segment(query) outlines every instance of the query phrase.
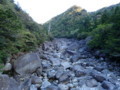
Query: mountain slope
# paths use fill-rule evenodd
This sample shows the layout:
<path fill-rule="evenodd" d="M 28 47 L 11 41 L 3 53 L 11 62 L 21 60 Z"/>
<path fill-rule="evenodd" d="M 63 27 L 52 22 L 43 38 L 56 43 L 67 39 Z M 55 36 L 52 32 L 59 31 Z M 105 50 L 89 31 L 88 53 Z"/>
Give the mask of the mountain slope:
<path fill-rule="evenodd" d="M 116 4 L 108 7 L 103 8 L 95 12 L 88 12 L 81 8 L 76 6 L 74 6 L 69 9 L 63 13 L 55 17 L 49 21 L 44 24 L 45 27 L 48 28 L 48 26 L 53 36 L 58 37 L 68 37 L 72 38 L 83 39 L 87 37 L 87 36 L 91 36 L 93 38 L 89 44 L 92 50 L 93 49 L 99 49 L 102 53 L 106 53 L 107 55 L 120 57 L 120 22 L 120 4 Z"/>
<path fill-rule="evenodd" d="M 41 44 L 45 40 L 47 39 L 47 35 L 46 31 L 43 27 L 43 26 L 38 24 L 32 20 L 32 19 L 28 14 L 21 10 L 21 8 L 14 4 L 13 0 L 0 0 L 0 61 L 1 63 L 6 61 L 6 58 L 9 56 L 19 52 L 25 52 L 32 49 L 33 48 L 37 47 L 37 45 Z"/>
<path fill-rule="evenodd" d="M 46 23 L 45 24 L 46 29 L 50 24 L 51 33 L 52 32 L 55 37 L 71 37 L 73 36 L 74 38 L 74 34 L 80 30 L 85 29 L 88 27 L 89 23 L 87 20 L 89 19 L 89 15 L 86 10 L 82 9 L 83 8 L 76 6 L 74 6 L 72 7 L 65 12 L 55 17 Z M 85 18 L 86 20 L 86 21 L 84 20 Z"/>

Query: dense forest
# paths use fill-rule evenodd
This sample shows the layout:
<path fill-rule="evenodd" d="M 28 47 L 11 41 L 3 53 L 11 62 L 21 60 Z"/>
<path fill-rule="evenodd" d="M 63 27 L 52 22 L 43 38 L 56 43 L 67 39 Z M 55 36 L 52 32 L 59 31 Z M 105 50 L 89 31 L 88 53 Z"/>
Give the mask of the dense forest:
<path fill-rule="evenodd" d="M 11 55 L 15 54 L 19 52 L 25 52 L 31 50 L 39 45 L 43 42 L 48 39 L 47 33 L 45 29 L 44 29 L 42 25 L 40 25 L 33 21 L 31 17 L 25 12 L 17 5 L 15 5 L 13 0 L 0 0 L 0 63 L 5 63 L 6 59 Z"/>
<path fill-rule="evenodd" d="M 94 12 L 88 12 L 80 7 L 76 6 L 74 6 L 69 9 L 63 13 L 53 18 L 49 21 L 44 24 L 47 30 L 48 26 L 50 30 L 52 35 L 56 37 L 63 37 L 72 38 L 83 39 L 89 36 L 93 39 L 89 42 L 89 44 L 90 48 L 94 50 L 99 50 L 103 53 L 111 57 L 120 57 L 120 4 L 116 4 L 109 7 L 106 7 Z"/>

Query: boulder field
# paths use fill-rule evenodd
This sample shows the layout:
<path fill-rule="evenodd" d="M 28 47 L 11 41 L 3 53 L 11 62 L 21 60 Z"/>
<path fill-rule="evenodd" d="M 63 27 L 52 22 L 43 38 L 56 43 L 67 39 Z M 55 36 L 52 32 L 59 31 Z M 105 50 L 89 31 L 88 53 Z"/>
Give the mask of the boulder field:
<path fill-rule="evenodd" d="M 93 54 L 87 45 L 89 38 L 84 39 L 86 40 L 81 40 L 69 39 L 62 38 L 58 39 L 54 39 L 53 41 L 48 41 L 46 42 L 35 51 L 26 54 L 21 56 L 15 60 L 12 64 L 9 61 L 6 65 L 4 69 L 5 71 L 9 71 L 13 68 L 14 73 L 13 76 L 9 76 L 5 74 L 0 74 L 0 90 L 120 90 L 120 73 L 116 70 L 120 68 L 118 67 L 114 67 L 114 65 L 109 63 L 105 57 L 105 56 L 101 54 L 97 51 Z M 96 59 L 96 55 L 100 57 Z"/>

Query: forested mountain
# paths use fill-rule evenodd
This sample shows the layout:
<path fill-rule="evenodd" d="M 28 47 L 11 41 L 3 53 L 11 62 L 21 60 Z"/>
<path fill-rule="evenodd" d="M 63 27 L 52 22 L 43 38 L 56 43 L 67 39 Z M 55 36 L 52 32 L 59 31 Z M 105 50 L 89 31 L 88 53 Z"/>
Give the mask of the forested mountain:
<path fill-rule="evenodd" d="M 63 13 L 53 18 L 49 21 L 44 24 L 45 27 L 48 28 L 48 26 L 53 36 L 58 37 L 67 37 L 72 38 L 83 39 L 87 37 L 87 36 L 91 36 L 92 38 L 92 39 L 89 44 L 92 50 L 93 49 L 98 49 L 102 52 L 107 54 L 108 55 L 117 57 L 120 56 L 120 4 L 116 4 L 109 7 L 106 7 L 94 12 L 88 12 L 80 7 L 76 6 L 74 6 L 69 9 Z"/>
<path fill-rule="evenodd" d="M 58 37 L 76 37 L 77 32 L 81 30 L 81 31 L 85 31 L 89 25 L 88 26 L 89 22 L 88 24 L 89 15 L 86 10 L 85 10 L 80 7 L 76 6 L 73 6 L 65 12 L 52 19 L 45 24 L 45 27 L 48 27 L 50 25 L 51 32 L 53 33 L 53 36 Z"/>
<path fill-rule="evenodd" d="M 6 58 L 11 55 L 20 52 L 25 52 L 32 49 L 34 46 L 34 48 L 36 47 L 43 42 L 48 38 L 47 35 L 46 30 L 42 27 L 44 26 L 40 25 L 33 21 L 31 17 L 19 7 L 20 6 L 15 5 L 13 0 L 0 0 L 0 63 L 5 62 Z"/>

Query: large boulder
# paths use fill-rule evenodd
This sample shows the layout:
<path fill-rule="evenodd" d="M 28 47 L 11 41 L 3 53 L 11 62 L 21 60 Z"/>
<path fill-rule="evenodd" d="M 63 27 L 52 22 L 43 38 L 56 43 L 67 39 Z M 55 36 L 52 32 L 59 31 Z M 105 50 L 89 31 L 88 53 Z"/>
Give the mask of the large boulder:
<path fill-rule="evenodd" d="M 94 79 L 90 79 L 92 80 L 87 80 L 86 82 L 86 86 L 91 87 L 97 87 L 98 86 L 98 82 Z"/>
<path fill-rule="evenodd" d="M 116 90 L 113 88 L 115 88 L 114 84 L 110 83 L 112 82 L 105 81 L 102 83 L 102 87 L 105 89 L 110 90 Z"/>
<path fill-rule="evenodd" d="M 106 80 L 107 78 L 104 74 L 100 73 L 99 73 L 95 71 L 96 72 L 92 72 L 91 74 L 95 80 L 96 79 L 98 82 L 102 82 Z"/>
<path fill-rule="evenodd" d="M 80 71 L 76 71 L 75 74 L 76 77 L 81 77 L 86 75 L 87 73 L 85 71 L 81 70 Z"/>
<path fill-rule="evenodd" d="M 22 56 L 17 59 L 14 63 L 14 68 L 17 73 L 21 75 L 30 74 L 31 74 L 37 70 L 38 68 L 42 68 L 41 61 L 38 55 L 36 54 L 38 53 L 29 53 L 27 54 Z"/>
<path fill-rule="evenodd" d="M 19 85 L 13 78 L 11 78 L 7 75 L 0 75 L 0 90 L 20 90 Z"/>
<path fill-rule="evenodd" d="M 68 71 L 66 72 L 65 72 L 60 76 L 59 81 L 60 82 L 64 83 L 68 83 L 70 81 L 72 74 L 72 72 Z"/>

